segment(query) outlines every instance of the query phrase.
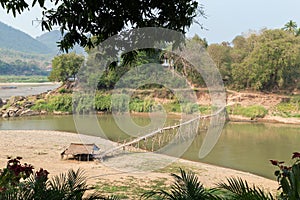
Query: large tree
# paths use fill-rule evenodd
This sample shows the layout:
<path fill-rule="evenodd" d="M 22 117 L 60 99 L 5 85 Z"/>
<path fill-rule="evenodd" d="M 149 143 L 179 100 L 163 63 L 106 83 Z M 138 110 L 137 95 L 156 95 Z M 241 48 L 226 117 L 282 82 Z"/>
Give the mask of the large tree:
<path fill-rule="evenodd" d="M 77 43 L 83 46 L 91 47 L 95 44 L 91 40 L 91 36 L 96 36 L 96 44 L 99 43 L 113 35 L 117 34 L 121 31 L 131 28 L 150 27 L 162 27 L 186 33 L 187 30 L 195 20 L 196 15 L 204 15 L 203 10 L 198 4 L 197 0 L 166 0 L 162 1 L 156 0 L 118 0 L 114 1 L 108 0 L 49 0 L 53 5 L 46 8 L 46 0 L 36 0 L 30 5 L 24 0 L 13 1 L 11 0 L 0 0 L 1 6 L 9 12 L 12 12 L 15 16 L 20 13 L 35 6 L 39 6 L 43 9 L 41 23 L 42 29 L 51 31 L 53 27 L 59 26 L 62 33 L 64 35 L 59 44 L 62 50 L 67 50 L 71 48 Z"/>
<path fill-rule="evenodd" d="M 231 75 L 231 71 L 230 67 L 231 63 L 231 57 L 230 53 L 231 47 L 225 43 L 221 43 L 223 44 L 212 44 L 208 46 L 207 50 L 209 54 L 219 70 L 222 76 L 222 78 L 227 80 L 229 79 Z"/>
<path fill-rule="evenodd" d="M 67 79 L 75 79 L 78 72 L 84 61 L 84 57 L 82 56 L 77 55 L 74 53 L 70 53 L 68 54 L 64 54 L 54 57 L 54 59 L 52 61 L 52 70 L 50 74 L 49 79 L 50 81 L 54 81 L 65 82 L 69 80 Z"/>
<path fill-rule="evenodd" d="M 297 23 L 291 20 L 285 24 L 283 28 L 283 30 L 287 31 L 291 33 L 295 34 L 297 30 Z"/>
<path fill-rule="evenodd" d="M 300 41 L 299 38 L 294 36 L 283 30 L 276 29 L 274 30 L 266 30 L 258 36 L 256 36 L 256 41 L 253 45 L 253 48 L 249 54 L 249 55 L 244 58 L 241 63 L 232 64 L 232 72 L 234 80 L 237 86 L 244 88 L 244 87 L 259 90 L 272 90 L 278 88 L 280 89 L 293 87 L 299 75 L 300 45 Z"/>

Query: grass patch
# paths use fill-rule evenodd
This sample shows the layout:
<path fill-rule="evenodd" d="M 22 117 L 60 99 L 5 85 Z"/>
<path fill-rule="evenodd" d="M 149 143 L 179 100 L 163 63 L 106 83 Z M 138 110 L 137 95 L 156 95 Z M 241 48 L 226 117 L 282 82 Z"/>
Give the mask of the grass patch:
<path fill-rule="evenodd" d="M 253 119 L 257 118 L 261 118 L 265 117 L 265 116 L 268 112 L 268 110 L 262 106 L 256 105 L 245 107 L 242 106 L 238 104 L 233 106 L 227 107 L 227 110 L 228 114 L 235 115 L 239 115 Z"/>
<path fill-rule="evenodd" d="M 282 102 L 276 105 L 274 109 L 273 110 L 273 115 L 275 115 L 283 117 L 295 117 L 300 118 L 300 95 L 298 95 L 293 97 L 292 97 L 289 102 Z"/>
<path fill-rule="evenodd" d="M 73 108 L 72 105 L 72 95 L 70 94 L 65 94 L 63 95 L 59 95 L 51 96 L 49 99 L 45 100 L 43 99 L 37 100 L 31 108 L 33 110 L 40 111 L 44 110 L 49 112 L 58 111 L 67 112 L 71 113 Z"/>
<path fill-rule="evenodd" d="M 212 111 L 211 106 L 199 105 L 195 103 L 185 103 L 171 102 L 173 103 L 169 103 L 163 104 L 164 109 L 168 112 L 181 113 L 181 112 L 184 113 L 190 114 L 194 113 L 199 112 L 202 114 L 208 114 Z"/>
<path fill-rule="evenodd" d="M 197 175 L 197 173 L 201 173 L 201 169 L 200 171 L 198 167 L 197 169 L 196 167 L 181 163 L 175 162 L 176 163 L 171 163 L 171 164 L 163 168 L 156 170 L 154 171 L 157 172 L 162 173 L 166 173 L 171 174 L 171 173 L 175 174 L 179 174 L 180 173 L 180 169 L 182 169 L 186 171 L 192 171 L 196 173 Z"/>
<path fill-rule="evenodd" d="M 113 195 L 120 198 L 121 199 L 140 199 L 141 195 L 148 191 L 160 189 L 164 189 L 164 190 L 169 188 L 166 183 L 168 179 L 164 178 L 160 178 L 152 180 L 149 179 L 145 177 L 146 178 L 136 178 L 132 176 L 128 176 L 119 180 L 112 181 L 104 179 L 99 180 L 96 184 L 95 189 L 102 194 L 106 196 L 111 196 Z"/>

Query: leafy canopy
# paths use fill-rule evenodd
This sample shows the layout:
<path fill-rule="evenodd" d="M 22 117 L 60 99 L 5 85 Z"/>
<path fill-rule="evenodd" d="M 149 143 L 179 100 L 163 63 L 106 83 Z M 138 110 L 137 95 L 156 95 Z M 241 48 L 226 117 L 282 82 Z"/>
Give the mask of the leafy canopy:
<path fill-rule="evenodd" d="M 77 55 L 74 53 L 70 53 L 68 54 L 63 54 L 55 57 L 52 61 L 52 70 L 49 77 L 48 77 L 50 81 L 66 82 L 69 78 L 71 78 L 75 79 L 78 72 L 83 63 L 85 57 Z"/>
<path fill-rule="evenodd" d="M 71 48 L 77 43 L 84 47 L 91 47 L 120 32 L 120 31 L 132 28 L 149 27 L 161 27 L 179 31 L 185 33 L 194 21 L 195 22 L 194 18 L 198 15 L 204 15 L 203 10 L 198 4 L 197 0 L 166 0 L 162 1 L 154 0 L 131 0 L 127 1 L 119 0 L 114 1 L 108 0 L 50 0 L 51 6 L 46 7 L 46 0 L 36 0 L 30 5 L 24 0 L 15 1 L 7 0 L 0 1 L 2 7 L 15 16 L 20 13 L 35 6 L 41 7 L 43 16 L 41 20 L 41 29 L 50 31 L 54 27 L 59 26 L 62 34 L 64 35 L 62 40 L 59 43 L 60 48 L 66 51 Z M 92 35 L 97 37 L 95 43 L 91 40 Z"/>

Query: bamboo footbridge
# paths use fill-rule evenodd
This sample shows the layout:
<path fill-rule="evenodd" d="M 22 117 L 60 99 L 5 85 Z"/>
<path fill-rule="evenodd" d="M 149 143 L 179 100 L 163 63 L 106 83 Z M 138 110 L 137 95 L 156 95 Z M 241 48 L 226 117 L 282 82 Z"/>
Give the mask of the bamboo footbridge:
<path fill-rule="evenodd" d="M 123 153 L 126 147 L 131 147 L 136 146 L 139 150 L 140 144 L 140 142 L 146 141 L 148 138 L 148 140 L 155 137 L 159 135 L 164 136 L 167 131 L 174 130 L 188 125 L 189 126 L 194 123 L 197 123 L 197 126 L 193 126 L 193 127 L 198 127 L 198 124 L 199 120 L 203 120 L 211 118 L 220 116 L 226 108 L 226 106 L 224 106 L 217 111 L 212 114 L 208 115 L 200 115 L 184 122 L 174 125 L 161 128 L 150 132 L 146 134 L 139 137 L 133 139 L 120 145 L 109 149 L 101 153 L 94 156 L 95 159 L 103 160 L 110 155 L 115 155 L 120 149 Z M 189 128 L 188 134 L 185 134 L 189 136 L 191 135 L 195 135 L 195 131 L 196 133 L 198 131 L 193 128 Z M 154 140 L 152 139 L 152 152 L 153 150 L 153 146 Z M 184 137 L 181 135 L 175 134 L 179 137 Z M 159 138 L 159 143 L 160 145 L 161 141 Z M 223 118 L 225 115 L 224 113 Z M 169 139 L 170 141 L 170 136 Z"/>

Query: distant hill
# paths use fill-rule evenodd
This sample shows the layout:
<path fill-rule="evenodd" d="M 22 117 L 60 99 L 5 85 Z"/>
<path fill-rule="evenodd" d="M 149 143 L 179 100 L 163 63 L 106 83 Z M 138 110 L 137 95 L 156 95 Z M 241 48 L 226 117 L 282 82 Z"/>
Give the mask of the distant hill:
<path fill-rule="evenodd" d="M 45 33 L 40 36 L 36 37 L 36 40 L 42 43 L 52 50 L 53 51 L 57 51 L 60 49 L 57 46 L 57 41 L 61 40 L 62 38 L 60 31 L 56 30 L 53 31 Z"/>
<path fill-rule="evenodd" d="M 40 36 L 39 36 L 35 39 L 37 40 L 45 45 L 50 49 L 53 51 L 58 52 L 59 52 L 59 48 L 57 46 L 57 42 L 61 40 L 62 38 L 61 32 L 57 30 L 53 30 L 53 31 L 45 33 Z M 78 54 L 84 54 L 85 52 L 83 48 L 78 45 L 77 45 L 72 49 L 71 48 L 70 52 L 74 52 Z"/>
<path fill-rule="evenodd" d="M 13 28 L 1 22 L 0 23 L 0 48 L 3 49 L 13 50 L 15 51 L 28 53 L 41 54 L 52 54 L 54 53 L 52 49 L 48 47 L 44 44 L 33 38 L 27 34 L 19 30 Z"/>
<path fill-rule="evenodd" d="M 48 32 L 36 38 L 36 39 L 21 31 L 9 26 L 5 24 L 0 21 L 0 75 L 45 75 L 45 71 L 47 67 L 51 64 L 51 60 L 59 53 L 59 49 L 56 43 L 62 39 L 60 31 L 54 31 Z M 76 46 L 73 51 L 79 54 L 84 54 L 84 49 L 78 46 Z"/>

